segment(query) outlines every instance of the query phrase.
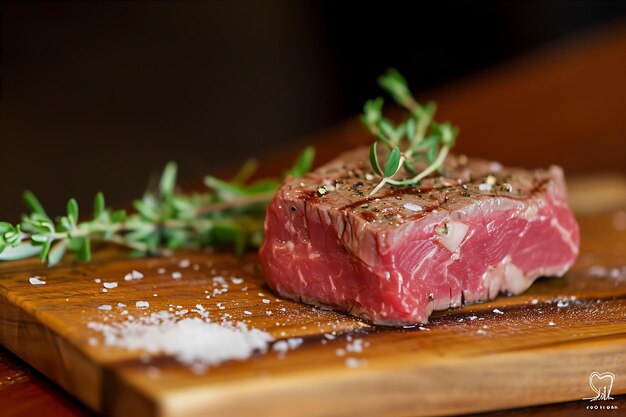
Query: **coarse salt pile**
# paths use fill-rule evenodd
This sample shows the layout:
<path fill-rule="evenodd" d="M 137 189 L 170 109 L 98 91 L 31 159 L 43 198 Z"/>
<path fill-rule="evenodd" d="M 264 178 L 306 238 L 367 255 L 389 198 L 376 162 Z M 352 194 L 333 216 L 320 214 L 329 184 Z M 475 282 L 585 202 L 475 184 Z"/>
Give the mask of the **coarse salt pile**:
<path fill-rule="evenodd" d="M 166 311 L 161 311 L 134 320 L 111 324 L 106 323 L 90 322 L 88 327 L 102 334 L 106 346 L 118 347 L 133 351 L 142 350 L 152 354 L 161 353 L 172 356 L 182 363 L 189 365 L 195 370 L 202 370 L 208 366 L 217 364 L 229 360 L 244 360 L 256 352 L 266 353 L 269 343 L 275 339 L 268 333 L 257 329 L 251 329 L 241 322 L 211 322 L 208 318 L 190 317 L 181 319 L 176 315 Z"/>

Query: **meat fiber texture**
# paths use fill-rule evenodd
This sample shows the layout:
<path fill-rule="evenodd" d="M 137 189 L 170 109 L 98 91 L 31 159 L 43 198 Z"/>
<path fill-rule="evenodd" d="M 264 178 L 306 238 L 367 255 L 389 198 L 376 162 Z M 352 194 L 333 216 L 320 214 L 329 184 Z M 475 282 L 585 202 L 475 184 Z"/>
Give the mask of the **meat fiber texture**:
<path fill-rule="evenodd" d="M 546 170 L 527 170 L 503 167 L 498 163 L 451 155 L 446 159 L 444 175 L 426 179 L 418 186 L 407 188 L 384 187 L 374 196 L 368 195 L 381 179 L 373 176 L 366 149 L 357 149 L 300 178 L 288 178 L 269 206 L 265 224 L 265 240 L 260 250 L 260 257 L 269 285 L 282 296 L 318 306 L 344 311 L 376 324 L 398 326 L 426 323 L 432 312 L 493 299 L 501 293 L 522 294 L 539 276 L 562 276 L 574 262 L 579 250 L 579 228 L 566 202 L 566 190 L 562 168 L 553 166 Z"/>

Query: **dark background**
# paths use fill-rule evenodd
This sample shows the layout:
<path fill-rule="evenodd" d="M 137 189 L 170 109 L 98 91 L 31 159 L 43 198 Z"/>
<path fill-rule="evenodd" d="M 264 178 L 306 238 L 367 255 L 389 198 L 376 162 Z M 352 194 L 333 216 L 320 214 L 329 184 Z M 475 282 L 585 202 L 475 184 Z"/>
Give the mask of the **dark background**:
<path fill-rule="evenodd" d="M 75 196 L 89 208 L 94 191 L 103 190 L 112 204 L 124 204 L 144 190 L 149 174 L 159 171 L 167 160 L 178 160 L 184 180 L 191 181 L 257 154 L 267 154 L 280 148 L 297 146 L 299 139 L 359 113 L 364 100 L 380 94 L 374 79 L 389 66 L 395 66 L 407 76 L 413 89 L 420 92 L 502 63 L 568 36 L 577 36 L 623 20 L 626 2 L 579 1 L 523 2 L 263 2 L 2 2 L 2 30 L 0 164 L 2 168 L 0 218 L 16 221 L 21 210 L 20 192 L 28 187 L 36 193 L 53 214 L 62 210 L 67 198 Z"/>

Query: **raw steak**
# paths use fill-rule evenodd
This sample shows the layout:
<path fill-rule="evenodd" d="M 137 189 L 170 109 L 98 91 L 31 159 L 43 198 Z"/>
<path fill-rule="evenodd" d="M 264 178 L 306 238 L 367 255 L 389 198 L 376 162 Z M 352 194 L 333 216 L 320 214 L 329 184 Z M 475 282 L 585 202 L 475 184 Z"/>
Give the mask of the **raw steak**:
<path fill-rule="evenodd" d="M 516 294 L 523 292 L 540 276 L 562 276 L 573 263 L 579 250 L 579 230 L 574 217 L 567 205 L 563 171 L 558 167 L 533 171 L 503 167 L 497 163 L 450 155 L 446 161 L 446 175 L 423 180 L 419 187 L 393 188 L 386 186 L 374 196 L 368 195 L 380 179 L 373 177 L 365 149 L 358 149 L 346 154 L 300 179 L 288 178 L 268 208 L 265 226 L 265 241 L 259 253 L 268 284 L 284 297 L 347 312 L 377 324 L 398 326 L 426 323 L 431 312 L 492 299 L 502 292 Z"/>

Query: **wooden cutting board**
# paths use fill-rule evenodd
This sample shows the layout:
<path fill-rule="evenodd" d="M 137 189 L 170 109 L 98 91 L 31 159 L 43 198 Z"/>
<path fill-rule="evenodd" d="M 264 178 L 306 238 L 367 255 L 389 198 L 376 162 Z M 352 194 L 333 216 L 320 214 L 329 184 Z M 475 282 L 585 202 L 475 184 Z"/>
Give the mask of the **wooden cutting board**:
<path fill-rule="evenodd" d="M 595 396 L 588 383 L 591 372 L 613 372 L 615 379 L 611 394 L 626 394 L 626 231 L 618 231 L 618 214 L 581 216 L 582 253 L 575 267 L 563 278 L 542 278 L 521 296 L 501 297 L 489 303 L 435 313 L 425 328 L 398 329 L 374 327 L 350 317 L 277 298 L 266 286 L 254 253 L 239 261 L 225 253 L 181 252 L 164 259 L 129 259 L 127 252 L 111 247 L 96 251 L 94 261 L 88 264 L 67 263 L 49 270 L 34 260 L 0 264 L 0 342 L 94 410 L 110 416 L 202 416 L 206 415 L 253 416 L 434 415 L 466 413 L 575 400 Z M 158 354 L 147 360 L 142 353 L 89 344 L 100 335 L 86 327 L 89 321 L 122 320 L 118 308 L 108 312 L 97 309 L 102 305 L 122 302 L 135 316 L 165 309 L 171 304 L 191 308 L 200 303 L 214 316 L 226 312 L 256 328 L 270 332 L 277 339 L 304 337 L 303 345 L 283 356 L 271 351 L 248 360 L 225 363 L 198 374 L 172 359 Z M 213 276 L 243 277 L 241 285 L 231 284 L 228 292 L 206 300 L 204 291 L 212 289 Z M 336 349 L 346 349 L 348 336 L 366 341 L 363 352 L 339 356 Z M 181 259 L 188 259 L 192 266 L 182 269 L 183 279 L 174 281 L 169 274 L 159 274 L 157 269 L 176 270 Z M 119 286 L 104 293 L 94 279 L 119 282 Z M 142 280 L 127 282 L 122 277 L 133 269 L 146 275 Z M 150 308 L 140 311 L 133 307 L 138 300 L 150 301 Z M 48 282 L 36 287 L 28 282 L 34 274 Z M 356 358 L 358 367 L 346 367 L 346 357 Z M 323 333 L 337 332 L 335 340 L 327 340 Z M 591 403 L 581 400 L 581 410 Z M 227 309 L 218 310 L 218 301 Z M 610 400 L 594 404 L 610 405 Z"/>

